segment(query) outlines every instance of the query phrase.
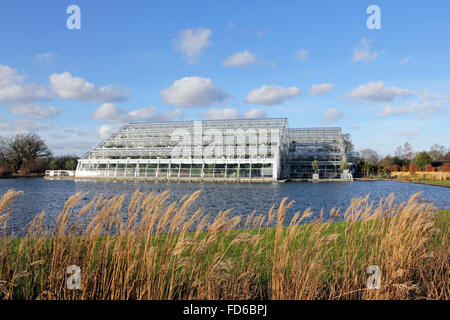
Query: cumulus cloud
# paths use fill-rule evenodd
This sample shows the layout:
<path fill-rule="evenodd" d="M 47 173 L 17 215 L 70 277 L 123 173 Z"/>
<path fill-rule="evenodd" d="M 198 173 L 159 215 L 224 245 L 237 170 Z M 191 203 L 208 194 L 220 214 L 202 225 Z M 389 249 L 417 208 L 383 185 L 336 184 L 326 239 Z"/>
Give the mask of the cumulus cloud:
<path fill-rule="evenodd" d="M 373 102 L 382 102 L 380 101 L 388 102 L 393 100 L 397 97 L 408 97 L 413 96 L 412 92 L 406 89 L 402 89 L 394 86 L 390 87 L 386 87 L 383 81 L 379 81 L 377 82 L 370 82 L 359 86 L 351 91 L 349 95 L 350 97 Z"/>
<path fill-rule="evenodd" d="M 94 110 L 93 115 L 93 119 L 117 123 L 122 123 L 136 121 L 169 121 L 182 116 L 183 114 L 182 110 L 178 109 L 167 113 L 157 113 L 157 108 L 153 107 L 145 108 L 134 110 L 128 113 L 122 109 L 111 103 L 105 103 L 100 106 Z"/>
<path fill-rule="evenodd" d="M 111 125 L 107 124 L 105 124 L 101 126 L 100 127 L 98 130 L 98 136 L 102 139 L 106 139 L 113 133 L 118 129 L 118 126 Z"/>
<path fill-rule="evenodd" d="M 339 110 L 335 108 L 329 108 L 331 109 L 327 109 L 324 114 L 324 119 L 329 122 L 331 123 L 335 122 L 343 117 L 344 114 Z"/>
<path fill-rule="evenodd" d="M 183 110 L 177 109 L 167 113 L 157 113 L 157 107 L 150 107 L 136 110 L 129 112 L 126 116 L 127 121 L 170 121 L 176 118 L 181 118 L 183 115 Z"/>
<path fill-rule="evenodd" d="M 212 109 L 202 113 L 200 115 L 201 118 L 205 118 L 209 120 L 213 120 L 232 119 L 236 119 L 240 118 L 240 114 L 238 110 L 233 108 L 226 108 L 222 109 L 218 108 L 216 109 Z"/>
<path fill-rule="evenodd" d="M 34 83 L 25 81 L 26 77 L 22 75 L 15 69 L 5 65 L 0 65 L 0 103 L 3 103 L 7 105 L 11 114 L 22 115 L 28 118 L 40 120 L 54 118 L 60 114 L 60 109 L 52 106 L 44 106 L 34 103 L 40 100 L 46 100 L 51 99 L 52 96 L 50 91 L 44 86 Z M 23 126 L 16 126 L 15 127 L 23 128 Z"/>
<path fill-rule="evenodd" d="M 175 48 L 180 51 L 189 64 L 195 64 L 198 60 L 203 50 L 211 45 L 209 38 L 211 37 L 212 33 L 211 29 L 203 28 L 197 28 L 196 30 L 188 29 L 180 31 L 178 38 L 174 39 Z"/>
<path fill-rule="evenodd" d="M 10 113 L 22 115 L 32 119 L 41 120 L 48 119 L 52 119 L 59 115 L 61 111 L 59 108 L 51 106 L 43 106 L 35 104 L 29 103 L 31 104 L 22 104 L 10 105 L 9 108 Z"/>
<path fill-rule="evenodd" d="M 233 108 L 224 108 L 222 109 L 218 108 L 216 109 L 212 109 L 202 113 L 199 115 L 201 118 L 205 118 L 209 120 L 214 120 L 237 119 L 251 119 L 264 118 L 268 116 L 263 110 L 259 109 L 253 109 L 243 114 L 238 111 L 237 109 Z"/>
<path fill-rule="evenodd" d="M 100 120 L 112 122 L 124 122 L 125 116 L 125 112 L 114 104 L 112 103 L 105 103 L 100 106 L 94 110 L 93 114 L 93 118 L 97 120 Z"/>
<path fill-rule="evenodd" d="M 303 62 L 308 60 L 309 56 L 309 54 L 308 50 L 302 49 L 296 51 L 296 55 L 299 60 Z"/>
<path fill-rule="evenodd" d="M 386 105 L 380 113 L 376 114 L 376 117 L 381 118 L 388 117 L 388 116 L 405 114 L 410 112 L 413 110 L 413 106 L 409 106 L 403 107 L 394 108 L 388 104 L 389 105 Z"/>
<path fill-rule="evenodd" d="M 256 63 L 257 59 L 256 55 L 252 53 L 247 50 L 242 51 L 244 52 L 238 52 L 229 57 L 222 62 L 222 65 L 229 67 L 241 67 L 250 65 Z"/>
<path fill-rule="evenodd" d="M 29 82 L 25 82 L 26 77 L 20 74 L 17 70 L 6 65 L 0 65 L 0 103 L 4 103 L 8 104 L 13 103 L 28 103 L 32 101 L 48 99 L 52 97 L 48 89 L 43 86 Z"/>
<path fill-rule="evenodd" d="M 313 95 L 322 95 L 326 93 L 331 91 L 334 87 L 334 84 L 324 83 L 320 84 L 314 85 L 309 89 L 310 94 Z"/>
<path fill-rule="evenodd" d="M 285 100 L 299 95 L 300 91 L 297 87 L 284 88 L 280 86 L 272 85 L 263 85 L 262 87 L 253 90 L 249 92 L 245 100 L 246 102 L 251 104 L 266 105 L 274 105 L 282 103 Z"/>
<path fill-rule="evenodd" d="M 58 74 L 52 74 L 49 78 L 51 90 L 61 98 L 92 102 L 114 102 L 126 100 L 127 89 L 117 86 L 109 85 L 97 88 L 92 83 L 88 82 L 82 78 L 72 76 L 71 72 L 65 72 Z"/>
<path fill-rule="evenodd" d="M 208 106 L 222 102 L 230 96 L 216 86 L 211 79 L 193 76 L 191 77 L 186 77 L 175 81 L 171 87 L 160 92 L 164 102 L 168 104 L 185 107 L 195 107 Z"/>
<path fill-rule="evenodd" d="M 244 118 L 249 119 L 267 118 L 267 114 L 261 109 L 254 108 L 249 111 L 245 113 Z"/>
<path fill-rule="evenodd" d="M 374 41 L 364 38 L 355 46 L 355 47 L 353 51 L 352 62 L 363 62 L 367 64 L 373 61 L 377 58 L 380 53 L 383 53 L 383 51 L 372 52 L 370 46 L 370 44 Z"/>

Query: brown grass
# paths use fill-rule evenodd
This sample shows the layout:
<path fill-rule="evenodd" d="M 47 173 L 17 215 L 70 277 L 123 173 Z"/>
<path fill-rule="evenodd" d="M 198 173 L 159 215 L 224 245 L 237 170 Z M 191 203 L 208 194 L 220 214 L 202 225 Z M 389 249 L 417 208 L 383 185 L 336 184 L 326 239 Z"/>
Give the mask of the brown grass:
<path fill-rule="evenodd" d="M 434 172 L 416 171 L 413 177 L 409 172 L 391 172 L 391 176 L 393 177 L 395 176 L 401 179 L 410 179 L 414 177 L 418 178 L 422 178 L 432 180 L 450 180 L 450 172 Z"/>
<path fill-rule="evenodd" d="M 168 191 L 159 194 L 135 192 L 129 202 L 126 218 L 120 213 L 125 206 L 125 195 L 118 195 L 109 199 L 99 195 L 80 209 L 80 202 L 84 195 L 79 193 L 69 198 L 51 230 L 45 230 L 44 222 L 45 211 L 36 216 L 28 226 L 26 237 L 18 239 L 7 238 L 6 230 L 12 202 L 22 193 L 10 190 L 0 199 L 0 298 L 7 299 L 450 299 L 448 216 L 437 225 L 436 210 L 430 203 L 418 200 L 419 193 L 414 195 L 407 202 L 395 205 L 393 194 L 376 205 L 369 201 L 369 197 L 354 199 L 345 213 L 333 209 L 326 219 L 322 216 L 309 225 L 300 225 L 301 221 L 312 214 L 310 210 L 295 214 L 289 225 L 285 225 L 285 214 L 292 203 L 284 199 L 276 210 L 273 206 L 267 215 L 252 215 L 248 217 L 231 217 L 229 210 L 219 212 L 212 220 L 200 210 L 192 214 L 189 209 L 200 191 L 167 205 Z M 74 264 L 81 268 L 81 290 L 68 290 L 66 268 Z M 381 289 L 367 289 L 368 265 L 378 265 L 381 269 Z M 346 221 L 330 223 L 325 220 L 337 220 L 342 215 Z M 268 227 L 276 220 L 276 228 Z"/>

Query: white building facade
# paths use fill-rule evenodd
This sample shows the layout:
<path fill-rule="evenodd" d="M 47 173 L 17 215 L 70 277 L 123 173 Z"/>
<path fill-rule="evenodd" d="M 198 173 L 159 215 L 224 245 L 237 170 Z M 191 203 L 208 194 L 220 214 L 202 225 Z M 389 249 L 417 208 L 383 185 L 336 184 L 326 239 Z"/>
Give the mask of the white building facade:
<path fill-rule="evenodd" d="M 288 168 L 287 164 L 288 152 L 287 119 L 248 119 L 239 120 L 186 121 L 166 122 L 132 123 L 124 126 L 99 145 L 87 153 L 83 158 L 79 159 L 75 177 L 145 178 L 154 179 L 216 179 L 237 180 L 241 179 L 260 180 L 279 180 L 288 176 Z"/>

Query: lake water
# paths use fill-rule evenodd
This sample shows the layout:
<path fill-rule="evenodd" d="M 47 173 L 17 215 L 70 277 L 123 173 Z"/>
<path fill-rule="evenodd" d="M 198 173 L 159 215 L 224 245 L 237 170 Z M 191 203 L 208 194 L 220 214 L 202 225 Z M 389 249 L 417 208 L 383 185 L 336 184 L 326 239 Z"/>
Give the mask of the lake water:
<path fill-rule="evenodd" d="M 82 203 L 86 203 L 93 197 L 100 194 L 111 196 L 124 193 L 129 196 L 138 189 L 144 192 L 170 190 L 170 201 L 178 200 L 183 196 L 201 189 L 202 191 L 193 208 L 203 207 L 205 212 L 213 216 L 221 210 L 232 209 L 232 215 L 249 215 L 254 209 L 258 213 L 267 213 L 272 205 L 278 205 L 284 196 L 295 201 L 294 205 L 287 213 L 288 222 L 294 213 L 310 207 L 316 216 L 320 214 L 321 207 L 327 214 L 334 206 L 345 210 L 349 205 L 352 198 L 364 196 L 370 192 L 370 199 L 376 202 L 394 192 L 397 201 L 405 201 L 414 193 L 421 191 L 423 198 L 433 202 L 436 207 L 443 209 L 450 208 L 450 188 L 441 187 L 391 181 L 356 181 L 349 183 L 336 182 L 308 183 L 211 183 L 169 182 L 115 181 L 84 181 L 62 180 L 28 179 L 0 179 L 0 195 L 4 194 L 8 189 L 23 190 L 25 194 L 14 202 L 8 228 L 12 234 L 18 234 L 29 221 L 44 209 L 47 214 L 46 222 L 50 224 L 61 209 L 69 196 L 81 191 L 89 193 Z"/>

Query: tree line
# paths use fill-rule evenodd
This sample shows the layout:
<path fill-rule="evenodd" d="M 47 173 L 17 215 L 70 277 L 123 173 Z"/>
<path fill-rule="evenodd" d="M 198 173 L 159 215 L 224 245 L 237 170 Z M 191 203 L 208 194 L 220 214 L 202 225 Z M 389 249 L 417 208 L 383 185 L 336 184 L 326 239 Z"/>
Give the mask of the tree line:
<path fill-rule="evenodd" d="M 417 171 L 423 171 L 436 172 L 440 171 L 445 172 L 450 171 L 450 149 L 438 144 L 434 144 L 428 151 L 415 152 L 412 146 L 409 142 L 405 142 L 404 144 L 397 147 L 393 156 L 389 155 L 382 157 L 374 150 L 368 148 L 364 149 L 359 152 L 360 159 L 357 166 L 357 171 L 361 176 L 368 177 L 388 177 L 390 172 L 397 172 L 399 171 L 415 173 Z"/>
<path fill-rule="evenodd" d="M 73 155 L 57 156 L 53 156 L 51 152 L 43 140 L 36 133 L 30 133 L 26 134 L 22 133 L 7 137 L 0 137 L 0 176 L 11 175 L 18 175 L 43 174 L 47 169 L 54 170 L 76 170 L 77 162 L 78 157 Z M 435 144 L 427 151 L 415 152 L 411 144 L 406 142 L 396 148 L 394 156 L 388 155 L 382 158 L 375 150 L 367 148 L 359 152 L 360 159 L 356 165 L 355 176 L 374 177 L 388 177 L 390 172 L 399 171 L 450 171 L 450 148 L 441 145 Z M 354 149 L 350 134 L 345 134 L 344 139 L 345 152 L 350 152 Z M 348 169 L 348 163 L 341 163 L 341 170 Z"/>
<path fill-rule="evenodd" d="M 0 137 L 0 176 L 19 175 L 25 176 L 28 175 L 43 175 L 46 169 L 59 170 L 75 170 L 78 157 L 73 155 L 57 156 L 53 156 L 44 140 L 34 133 L 22 133 L 7 137 Z"/>

